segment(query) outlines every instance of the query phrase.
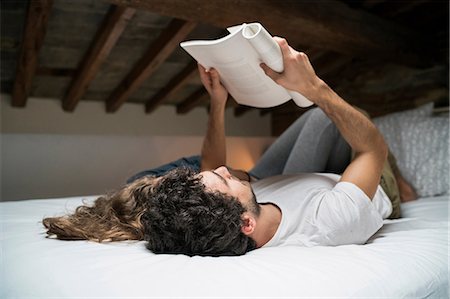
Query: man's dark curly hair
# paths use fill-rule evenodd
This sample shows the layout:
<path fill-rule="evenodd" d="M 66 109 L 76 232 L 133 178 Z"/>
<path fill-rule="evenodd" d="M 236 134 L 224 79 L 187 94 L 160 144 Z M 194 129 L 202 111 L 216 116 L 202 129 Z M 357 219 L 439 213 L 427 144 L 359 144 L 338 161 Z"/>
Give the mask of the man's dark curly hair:
<path fill-rule="evenodd" d="M 218 192 L 209 192 L 201 182 L 201 177 L 191 170 L 183 167 L 170 172 L 161 179 L 153 190 L 152 195 L 148 197 L 145 212 L 141 217 L 141 221 L 144 227 L 144 238 L 147 242 L 147 248 L 155 253 L 177 253 L 189 255 L 220 256 L 241 255 L 256 248 L 255 241 L 241 232 L 243 221 L 241 217 L 245 209 L 237 199 Z"/>

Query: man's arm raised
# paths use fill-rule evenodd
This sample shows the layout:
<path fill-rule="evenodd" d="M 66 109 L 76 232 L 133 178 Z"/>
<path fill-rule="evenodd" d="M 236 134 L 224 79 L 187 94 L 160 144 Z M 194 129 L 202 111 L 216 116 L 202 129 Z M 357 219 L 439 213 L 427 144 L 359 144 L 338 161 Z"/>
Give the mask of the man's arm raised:
<path fill-rule="evenodd" d="M 355 158 L 346 169 L 341 177 L 341 181 L 345 181 L 353 183 L 363 190 L 368 197 L 372 199 L 377 189 L 380 179 L 384 162 L 387 158 L 388 148 L 381 134 L 371 121 L 360 112 L 347 103 L 339 96 L 324 82 L 317 76 L 306 54 L 298 52 L 290 47 L 284 39 L 275 38 L 280 46 L 283 55 L 284 69 L 283 73 L 279 73 L 275 72 L 263 64 L 261 66 L 267 75 L 277 83 L 290 90 L 299 92 L 320 107 L 334 123 L 344 138 L 356 153 Z"/>
<path fill-rule="evenodd" d="M 210 95 L 211 101 L 206 135 L 204 139 L 201 154 L 201 171 L 210 170 L 226 165 L 226 150 L 225 127 L 225 122 L 224 117 L 228 93 L 225 87 L 220 82 L 220 77 L 217 71 L 214 69 L 207 71 L 202 65 L 198 64 L 199 71 L 201 80 Z M 230 173 L 234 176 L 242 180 L 250 181 L 250 175 L 245 171 L 228 168 Z"/>
<path fill-rule="evenodd" d="M 215 169 L 226 164 L 226 154 L 225 131 L 224 117 L 226 102 L 228 97 L 228 93 L 224 86 L 220 82 L 220 78 L 218 72 L 214 69 L 206 70 L 202 65 L 198 64 L 201 81 L 208 92 L 210 96 L 210 107 L 207 130 L 203 143 L 201 154 L 201 169 L 202 171 Z"/>

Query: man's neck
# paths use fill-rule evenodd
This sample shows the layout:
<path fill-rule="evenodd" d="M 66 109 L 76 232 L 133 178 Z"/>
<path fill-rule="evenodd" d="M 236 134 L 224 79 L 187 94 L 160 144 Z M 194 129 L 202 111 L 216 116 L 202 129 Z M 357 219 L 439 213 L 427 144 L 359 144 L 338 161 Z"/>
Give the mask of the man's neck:
<path fill-rule="evenodd" d="M 276 205 L 272 204 L 261 204 L 261 212 L 257 220 L 257 224 L 255 230 L 251 236 L 253 240 L 255 240 L 257 247 L 261 247 L 271 240 L 275 234 L 280 224 L 282 215 L 281 211 Z"/>

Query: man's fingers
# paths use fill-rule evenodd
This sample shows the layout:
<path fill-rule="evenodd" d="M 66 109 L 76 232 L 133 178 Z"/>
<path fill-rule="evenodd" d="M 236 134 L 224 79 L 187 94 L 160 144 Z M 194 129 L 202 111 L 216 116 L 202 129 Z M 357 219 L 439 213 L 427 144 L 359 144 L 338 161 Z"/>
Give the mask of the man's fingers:
<path fill-rule="evenodd" d="M 219 86 L 220 86 L 220 77 L 217 70 L 213 68 L 212 67 L 209 71 L 210 76 L 212 81 L 212 87 L 215 88 Z"/>
<path fill-rule="evenodd" d="M 196 64 L 198 65 L 198 70 L 199 68 L 200 73 L 206 72 L 206 70 L 200 63 Z"/>
<path fill-rule="evenodd" d="M 202 65 L 198 63 L 198 69 L 201 79 L 203 79 L 207 76 L 206 71 L 206 70 Z"/>
<path fill-rule="evenodd" d="M 263 70 L 267 76 L 269 76 L 272 80 L 276 81 L 280 75 L 280 74 L 274 71 L 269 67 L 266 64 L 262 63 L 261 62 L 260 66 Z"/>
<path fill-rule="evenodd" d="M 199 74 L 200 72 L 200 76 L 203 80 L 203 78 L 207 80 L 210 80 L 210 72 L 204 67 L 200 64 L 198 64 Z"/>
<path fill-rule="evenodd" d="M 199 73 L 201 78 L 207 79 L 209 76 L 208 72 L 205 67 L 204 67 L 199 63 L 198 62 L 198 67 Z"/>
<path fill-rule="evenodd" d="M 276 42 L 277 42 L 280 47 L 283 57 L 286 57 L 291 54 L 291 49 L 289 45 L 286 40 L 286 39 L 279 37 L 273 37 Z"/>
<path fill-rule="evenodd" d="M 217 81 L 219 80 L 219 75 L 216 69 L 212 68 L 209 71 L 209 75 L 210 75 L 212 80 L 214 81 L 212 82 Z"/>

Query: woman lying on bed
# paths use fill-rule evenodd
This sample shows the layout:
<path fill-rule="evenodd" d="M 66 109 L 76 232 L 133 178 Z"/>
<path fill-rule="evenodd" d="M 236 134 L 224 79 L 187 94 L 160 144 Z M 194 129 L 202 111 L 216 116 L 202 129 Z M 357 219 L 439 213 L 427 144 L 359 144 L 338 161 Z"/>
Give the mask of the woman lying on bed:
<path fill-rule="evenodd" d="M 284 39 L 276 39 L 282 50 L 285 68 L 283 73 L 276 73 L 263 64 L 262 67 L 267 75 L 286 88 L 302 93 L 319 107 L 306 112 L 269 148 L 249 173 L 224 167 L 226 160 L 225 146 L 224 113 L 228 92 L 220 82 L 219 74 L 214 70 L 207 71 L 199 65 L 200 78 L 211 97 L 211 105 L 207 132 L 200 157 L 184 158 L 156 169 L 137 174 L 121 189 L 111 194 L 98 198 L 92 206 L 79 206 L 72 215 L 43 219 L 48 235 L 61 239 L 74 240 L 84 239 L 98 241 L 146 240 L 148 248 L 156 253 L 182 253 L 190 255 L 239 255 L 258 247 L 292 245 L 308 246 L 323 245 L 363 244 L 381 227 L 383 219 L 400 217 L 400 201 L 415 200 L 414 190 L 402 177 L 391 156 L 381 135 L 372 123 L 360 112 L 345 102 L 317 77 L 306 55 L 291 48 Z"/>

